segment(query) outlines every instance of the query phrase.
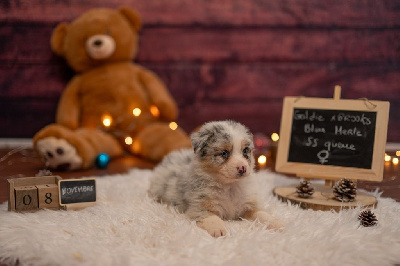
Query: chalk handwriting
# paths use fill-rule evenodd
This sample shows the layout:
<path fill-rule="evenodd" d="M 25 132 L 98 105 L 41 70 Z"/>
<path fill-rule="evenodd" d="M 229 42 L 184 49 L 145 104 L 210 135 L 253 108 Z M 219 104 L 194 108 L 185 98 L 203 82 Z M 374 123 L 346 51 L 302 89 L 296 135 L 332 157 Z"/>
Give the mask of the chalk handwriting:
<path fill-rule="evenodd" d="M 311 136 L 307 138 L 307 140 L 304 145 L 310 147 L 317 147 L 318 145 L 318 143 L 319 139 L 317 138 L 315 138 Z"/>
<path fill-rule="evenodd" d="M 361 131 L 357 127 L 346 129 L 342 127 L 344 126 L 339 126 L 335 125 L 335 135 L 355 136 L 362 137 L 363 135 Z"/>
<path fill-rule="evenodd" d="M 62 188 L 62 195 L 68 194 L 69 195 L 76 193 L 81 193 L 90 192 L 94 191 L 94 185 L 90 185 L 92 186 L 76 186 L 69 188 Z"/>
<path fill-rule="evenodd" d="M 317 157 L 318 157 L 321 164 L 323 164 L 329 161 L 326 159 L 328 158 L 330 153 L 328 152 L 330 151 L 324 150 L 320 150 L 322 151 L 318 152 Z"/>
<path fill-rule="evenodd" d="M 327 140 L 329 141 L 325 141 L 324 146 L 325 147 L 329 150 L 327 151 L 331 151 L 332 148 L 341 149 L 343 149 L 355 151 L 356 149 L 354 145 L 354 144 L 349 143 L 337 142 L 334 140 Z"/>
<path fill-rule="evenodd" d="M 321 127 L 316 127 L 312 122 L 311 124 L 307 123 L 304 126 L 304 132 L 307 133 L 326 133 L 326 132 L 325 128 Z"/>
<path fill-rule="evenodd" d="M 319 122 L 325 121 L 325 118 L 321 115 L 314 111 L 310 113 L 309 112 L 308 110 L 304 111 L 304 112 L 300 110 L 295 110 L 294 113 L 293 119 L 298 120 L 318 121 L 321 121 Z"/>
<path fill-rule="evenodd" d="M 330 165 L 345 166 L 363 168 L 370 168 L 374 142 L 376 116 L 376 112 L 345 110 L 315 109 L 297 108 L 293 108 L 291 141 L 289 148 L 288 161 L 295 162 L 301 162 L 326 165 Z M 365 156 L 359 156 L 359 154 L 365 154 Z"/>
<path fill-rule="evenodd" d="M 330 121 L 333 122 L 337 121 L 340 122 L 347 122 L 360 123 L 364 125 L 370 125 L 372 122 L 370 118 L 365 116 L 365 114 L 357 115 L 347 114 L 343 113 L 339 113 L 339 114 L 331 116 L 331 117 Z"/>

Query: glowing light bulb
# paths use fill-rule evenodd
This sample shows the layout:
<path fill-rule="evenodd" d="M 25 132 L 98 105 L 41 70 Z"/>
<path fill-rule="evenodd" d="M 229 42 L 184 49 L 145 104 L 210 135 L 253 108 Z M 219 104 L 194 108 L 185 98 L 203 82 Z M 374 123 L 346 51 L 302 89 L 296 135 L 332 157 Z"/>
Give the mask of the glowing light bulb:
<path fill-rule="evenodd" d="M 271 136 L 272 141 L 276 142 L 277 141 L 279 140 L 279 136 L 278 133 L 272 133 Z"/>
<path fill-rule="evenodd" d="M 396 151 L 396 156 L 399 156 L 400 158 L 400 150 L 398 151 Z"/>
<path fill-rule="evenodd" d="M 384 159 L 387 163 L 388 162 L 391 160 L 391 156 L 390 156 L 387 154 L 386 153 Z"/>
<path fill-rule="evenodd" d="M 159 117 L 160 113 L 159 108 L 158 110 L 157 106 L 153 105 L 151 106 L 150 107 L 150 113 L 155 117 Z"/>
<path fill-rule="evenodd" d="M 178 128 L 178 124 L 175 122 L 171 122 L 169 125 L 170 129 L 172 130 L 176 130 Z"/>
<path fill-rule="evenodd" d="M 265 155 L 260 155 L 258 158 L 258 162 L 261 166 L 262 165 L 266 164 L 267 159 Z"/>
<path fill-rule="evenodd" d="M 399 163 L 399 159 L 397 158 L 393 158 L 392 161 L 393 165 L 398 165 Z"/>
<path fill-rule="evenodd" d="M 109 115 L 103 115 L 102 120 L 103 125 L 106 127 L 110 127 L 112 123 L 112 117 Z"/>
<path fill-rule="evenodd" d="M 169 128 L 173 130 L 177 129 L 178 128 L 178 124 L 174 122 L 170 122 L 172 123 L 169 123 Z"/>
<path fill-rule="evenodd" d="M 133 143 L 133 139 L 132 138 L 128 136 L 128 137 L 125 138 L 125 142 L 127 145 L 131 145 Z"/>
<path fill-rule="evenodd" d="M 141 109 L 139 108 L 134 108 L 132 112 L 134 116 L 137 116 L 135 117 L 140 116 L 141 112 Z"/>

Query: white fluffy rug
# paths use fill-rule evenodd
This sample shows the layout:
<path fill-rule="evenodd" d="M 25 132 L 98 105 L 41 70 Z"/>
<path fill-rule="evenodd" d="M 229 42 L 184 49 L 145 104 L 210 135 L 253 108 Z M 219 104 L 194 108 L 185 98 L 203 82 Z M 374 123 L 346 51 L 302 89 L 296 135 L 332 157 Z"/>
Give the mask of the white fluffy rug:
<path fill-rule="evenodd" d="M 181 214 L 172 209 L 154 202 L 146 196 L 151 170 L 133 170 L 128 174 L 97 178 L 97 187 L 98 201 L 95 206 L 79 211 L 56 211 L 44 210 L 34 213 L 21 214 L 7 211 L 7 203 L 0 205 L 0 262 L 14 265 L 18 259 L 20 265 L 210 265 L 391 265 L 400 262 L 400 204 L 389 198 L 378 198 L 378 209 L 373 210 L 379 222 L 378 226 L 366 228 L 360 227 L 357 219 L 360 209 L 345 211 L 339 213 L 307 210 L 283 203 L 274 197 L 271 192 L 274 187 L 299 182 L 264 170 L 258 174 L 262 199 L 266 210 L 288 223 L 285 231 L 281 233 L 269 231 L 262 225 L 256 222 L 242 221 L 227 222 L 228 236 L 218 239 L 214 239 Z"/>

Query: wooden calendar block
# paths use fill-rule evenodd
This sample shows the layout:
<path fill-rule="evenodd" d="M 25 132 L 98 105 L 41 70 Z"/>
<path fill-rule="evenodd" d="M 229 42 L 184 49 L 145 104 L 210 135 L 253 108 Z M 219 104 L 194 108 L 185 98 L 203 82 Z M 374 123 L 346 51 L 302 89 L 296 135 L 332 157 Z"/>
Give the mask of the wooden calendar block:
<path fill-rule="evenodd" d="M 15 194 L 15 203 L 16 211 L 34 211 L 38 209 L 38 197 L 37 190 L 36 186 L 20 186 L 14 188 Z"/>
<path fill-rule="evenodd" d="M 59 209 L 60 205 L 59 204 L 59 196 L 58 185 L 56 184 L 45 184 L 41 185 L 36 185 L 36 186 L 38 190 L 38 200 L 39 208 Z"/>
<path fill-rule="evenodd" d="M 26 211 L 38 210 L 38 195 L 36 186 L 40 185 L 53 184 L 58 186 L 58 181 L 62 179 L 60 176 L 39 176 L 35 177 L 27 177 L 19 178 L 7 179 L 8 199 L 8 211 L 24 211 L 26 208 L 21 209 L 17 209 L 17 204 L 21 203 L 21 198 L 16 198 L 17 194 L 16 192 L 16 188 L 26 187 L 29 186 L 33 186 L 36 192 L 36 198 L 35 196 L 37 206 L 36 209 L 30 209 Z M 20 197 L 22 192 L 18 190 L 18 194 Z M 25 201 L 26 201 L 30 198 L 26 196 Z M 23 205 L 23 200 L 22 203 Z"/>

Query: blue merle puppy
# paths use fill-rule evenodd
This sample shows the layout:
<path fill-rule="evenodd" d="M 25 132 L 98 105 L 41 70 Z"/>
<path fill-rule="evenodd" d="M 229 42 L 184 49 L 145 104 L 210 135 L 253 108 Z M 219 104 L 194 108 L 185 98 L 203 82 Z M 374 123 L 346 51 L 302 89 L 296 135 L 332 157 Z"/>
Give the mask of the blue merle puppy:
<path fill-rule="evenodd" d="M 158 201 L 174 206 L 190 218 L 196 221 L 198 226 L 206 230 L 211 236 L 218 237 L 226 235 L 227 231 L 223 220 L 247 219 L 252 220 L 258 219 L 261 223 L 266 223 L 270 229 L 278 229 L 283 228 L 283 223 L 260 209 L 255 186 L 252 176 L 254 169 L 254 159 L 253 152 L 254 148 L 253 137 L 249 130 L 241 124 L 233 121 L 218 121 L 204 124 L 199 131 L 191 135 L 193 150 L 187 149 L 173 152 L 166 156 L 162 162 L 155 168 L 150 187 L 149 194 Z"/>

